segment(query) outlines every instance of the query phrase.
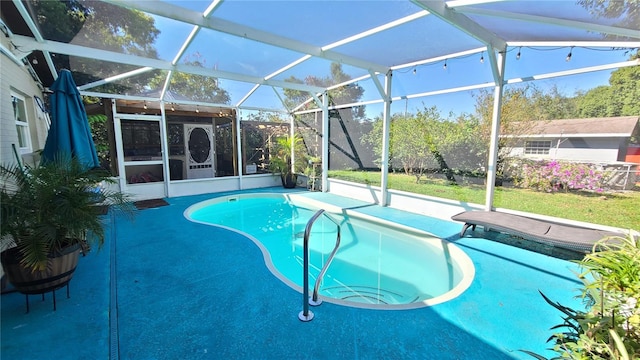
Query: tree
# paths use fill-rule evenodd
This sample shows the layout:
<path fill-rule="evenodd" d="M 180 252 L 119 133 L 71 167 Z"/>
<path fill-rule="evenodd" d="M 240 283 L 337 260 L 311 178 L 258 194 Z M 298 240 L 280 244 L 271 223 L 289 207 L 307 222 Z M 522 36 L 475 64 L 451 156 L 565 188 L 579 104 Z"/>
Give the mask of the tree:
<path fill-rule="evenodd" d="M 509 134 L 509 137 L 501 136 L 498 141 L 498 147 L 496 173 L 498 178 L 502 178 L 504 174 L 505 170 L 506 161 L 512 149 L 516 144 L 518 140 L 517 136 L 527 133 L 533 124 L 532 120 L 537 120 L 540 116 L 540 110 L 537 110 L 530 97 L 531 92 L 535 92 L 536 88 L 531 85 L 527 85 L 523 87 L 515 87 L 504 89 L 503 96 L 500 121 L 500 134 Z M 490 138 L 494 98 L 493 93 L 487 90 L 480 90 L 476 96 L 476 114 L 480 120 L 480 128 L 479 135 L 485 139 L 487 148 L 490 146 Z"/>
<path fill-rule="evenodd" d="M 637 100 L 640 99 L 640 66 L 635 66 L 618 69 L 612 73 L 609 82 L 611 86 L 612 96 L 616 101 L 616 105 L 620 108 L 619 116 L 625 116 L 629 115 L 634 116 L 640 115 L 640 102 Z M 631 59 L 640 58 L 640 52 L 637 52 Z"/>
<path fill-rule="evenodd" d="M 41 32 L 46 39 L 128 54 L 154 58 L 158 57 L 154 44 L 159 32 L 152 17 L 141 12 L 99 1 L 81 1 L 77 0 L 61 1 L 33 0 L 30 4 L 30 8 L 33 13 L 32 18 L 37 19 Z M 101 61 L 97 59 L 85 58 L 71 58 L 65 55 L 58 55 L 52 58 L 57 70 L 65 68 L 71 70 L 75 81 L 80 85 L 132 70 L 131 66 Z M 109 89 L 120 92 L 141 91 L 146 79 L 153 77 L 154 73 L 149 73 L 138 76 L 135 81 L 124 80 L 117 85 L 113 84 L 103 85 L 104 90 Z"/>
<path fill-rule="evenodd" d="M 609 81 L 609 85 L 596 87 L 577 97 L 577 101 L 580 117 L 587 117 L 635 116 L 640 115 L 640 86 L 640 66 L 632 66 L 618 69 L 612 72 Z M 637 52 L 629 58 L 632 60 L 640 57 L 640 52 Z"/>
<path fill-rule="evenodd" d="M 330 169 L 356 168 L 361 169 L 368 167 L 370 150 L 360 148 L 362 135 L 369 131 L 370 125 L 365 120 L 365 106 L 356 106 L 330 111 L 329 143 L 330 147 L 328 163 Z M 341 63 L 331 63 L 330 76 L 322 78 L 309 76 L 302 80 L 291 76 L 285 81 L 322 87 L 328 87 L 335 84 L 347 81 L 352 78 L 342 70 Z M 358 102 L 365 90 L 356 84 L 335 89 L 328 92 L 330 106 Z M 308 99 L 311 95 L 300 90 L 284 89 L 286 107 L 294 108 Z M 301 122 L 311 125 L 312 130 L 307 132 L 318 135 L 321 133 L 320 129 L 312 126 L 310 121 L 301 120 Z M 318 108 L 317 104 L 313 102 L 307 104 L 307 109 Z"/>
<path fill-rule="evenodd" d="M 586 9 L 593 15 L 597 17 L 603 17 L 608 19 L 621 20 L 613 24 L 616 26 L 625 27 L 635 30 L 640 22 L 640 2 L 636 0 L 578 0 L 578 4 L 582 5 Z"/>
<path fill-rule="evenodd" d="M 577 100 L 579 111 L 579 117 L 583 118 L 602 117 L 608 117 L 613 116 L 616 112 L 616 107 L 613 101 L 612 91 L 610 86 L 598 86 L 581 95 L 578 95 Z"/>
<path fill-rule="evenodd" d="M 321 78 L 313 76 L 308 76 L 303 80 L 297 78 L 293 76 L 289 77 L 284 81 L 300 84 L 306 84 L 326 88 L 332 85 L 345 82 L 352 78 L 342 70 L 341 64 L 332 62 L 330 70 L 330 76 Z M 361 87 L 356 85 L 350 85 L 331 90 L 327 93 L 330 99 L 330 105 L 334 105 L 357 102 L 362 96 L 365 90 Z M 284 89 L 285 99 L 285 105 L 289 108 L 293 108 L 306 101 L 312 95 L 304 91 L 289 89 Z M 355 119 L 360 119 L 364 117 L 364 106 L 354 107 L 352 117 Z M 311 102 L 306 108 L 318 108 L 317 104 Z"/>
<path fill-rule="evenodd" d="M 555 83 L 546 91 L 543 90 L 534 86 L 529 96 L 531 99 L 531 105 L 535 111 L 534 117 L 541 120 L 545 120 L 564 119 L 575 118 L 577 114 L 576 98 L 572 97 L 563 96 Z"/>
<path fill-rule="evenodd" d="M 200 101 L 221 104 L 229 104 L 231 99 L 229 93 L 220 87 L 218 79 L 214 77 L 178 72 L 173 72 L 170 81 L 169 89 L 173 93 L 193 101 Z M 206 68 L 206 60 L 198 53 L 194 53 L 193 58 L 185 56 L 184 63 L 187 65 Z M 164 84 L 166 78 L 166 74 L 159 74 L 150 81 L 151 88 L 161 88 Z"/>
<path fill-rule="evenodd" d="M 416 115 L 393 114 L 390 125 L 389 162 L 392 168 L 401 167 L 406 174 L 415 176 L 417 184 L 428 170 L 433 170 L 443 173 L 450 182 L 455 182 L 454 169 L 449 166 L 449 160 L 464 158 L 476 150 L 464 149 L 464 145 L 473 143 L 474 131 L 467 132 L 469 125 L 475 127 L 471 121 L 464 117 L 459 118 L 457 122 L 444 119 L 435 106 L 418 111 Z M 382 153 L 382 133 L 383 121 L 379 117 L 375 122 L 372 131 L 363 139 L 372 146 L 380 162 Z"/>

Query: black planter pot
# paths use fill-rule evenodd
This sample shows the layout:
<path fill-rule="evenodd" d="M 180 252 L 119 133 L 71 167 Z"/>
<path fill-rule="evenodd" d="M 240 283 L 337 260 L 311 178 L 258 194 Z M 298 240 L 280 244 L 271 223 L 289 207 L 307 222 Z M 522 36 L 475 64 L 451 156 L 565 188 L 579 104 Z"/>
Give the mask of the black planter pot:
<path fill-rule="evenodd" d="M 285 188 L 295 188 L 297 183 L 297 174 L 293 173 L 289 173 L 285 174 L 281 174 L 282 186 Z"/>

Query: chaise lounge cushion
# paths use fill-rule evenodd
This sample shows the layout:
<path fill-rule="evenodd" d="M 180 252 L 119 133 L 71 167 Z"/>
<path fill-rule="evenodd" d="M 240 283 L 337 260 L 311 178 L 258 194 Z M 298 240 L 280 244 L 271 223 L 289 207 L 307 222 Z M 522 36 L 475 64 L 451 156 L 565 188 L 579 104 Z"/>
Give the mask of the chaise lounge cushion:
<path fill-rule="evenodd" d="M 465 223 L 460 234 L 461 238 L 470 226 L 475 230 L 475 225 L 480 225 L 486 230 L 493 230 L 519 236 L 523 238 L 551 244 L 556 246 L 586 253 L 591 252 L 595 243 L 603 238 L 610 236 L 623 236 L 619 233 L 560 224 L 526 217 L 512 214 L 492 211 L 466 211 L 453 216 L 453 220 Z"/>

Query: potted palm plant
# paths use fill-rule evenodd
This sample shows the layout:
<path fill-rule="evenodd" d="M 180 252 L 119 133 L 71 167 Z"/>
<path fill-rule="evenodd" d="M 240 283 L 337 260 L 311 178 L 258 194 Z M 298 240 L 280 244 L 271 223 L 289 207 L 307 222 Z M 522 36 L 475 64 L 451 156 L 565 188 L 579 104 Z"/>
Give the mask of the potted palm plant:
<path fill-rule="evenodd" d="M 283 187 L 288 188 L 295 188 L 297 181 L 297 174 L 302 172 L 306 165 L 306 154 L 304 150 L 304 145 L 301 137 L 297 135 L 292 136 L 286 135 L 277 138 L 274 151 L 270 152 L 270 168 L 273 173 L 279 173 L 281 177 Z"/>
<path fill-rule="evenodd" d="M 103 183 L 113 182 L 108 172 L 96 169 L 88 169 L 77 160 L 61 156 L 44 164 L 24 168 L 19 165 L 0 165 L 0 234 L 2 245 L 1 261 L 7 279 L 17 291 L 26 294 L 39 294 L 55 290 L 69 283 L 75 270 L 80 252 L 96 244 L 98 249 L 103 245 L 105 236 L 103 218 L 101 210 L 105 206 L 132 215 L 134 210 L 133 204 L 125 194 L 96 185 Z"/>

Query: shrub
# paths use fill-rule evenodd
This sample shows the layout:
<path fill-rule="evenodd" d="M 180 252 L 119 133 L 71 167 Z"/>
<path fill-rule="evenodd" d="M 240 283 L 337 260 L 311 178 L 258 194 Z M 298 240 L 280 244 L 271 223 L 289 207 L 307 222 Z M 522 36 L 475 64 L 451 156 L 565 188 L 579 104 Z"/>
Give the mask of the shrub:
<path fill-rule="evenodd" d="M 587 311 L 578 311 L 553 302 L 541 293 L 546 301 L 564 314 L 562 323 L 551 329 L 562 329 L 547 340 L 554 343 L 553 349 L 560 355 L 554 359 L 640 359 L 640 307 L 638 301 L 640 297 L 640 243 L 632 236 L 631 231 L 627 237 L 612 237 L 601 240 L 596 246 L 599 252 L 594 251 L 579 262 L 584 271 L 579 276 L 584 284 L 582 295 L 587 305 Z M 526 351 L 525 352 L 539 359 L 545 359 L 539 355 Z"/>
<path fill-rule="evenodd" d="M 554 192 L 561 190 L 567 192 L 571 190 L 589 190 L 599 192 L 604 191 L 604 185 L 606 182 L 606 176 L 604 171 L 597 169 L 597 165 L 555 161 L 557 160 L 547 161 L 544 160 L 535 162 L 523 163 L 517 176 L 515 184 L 521 187 L 534 189 L 540 191 Z"/>

